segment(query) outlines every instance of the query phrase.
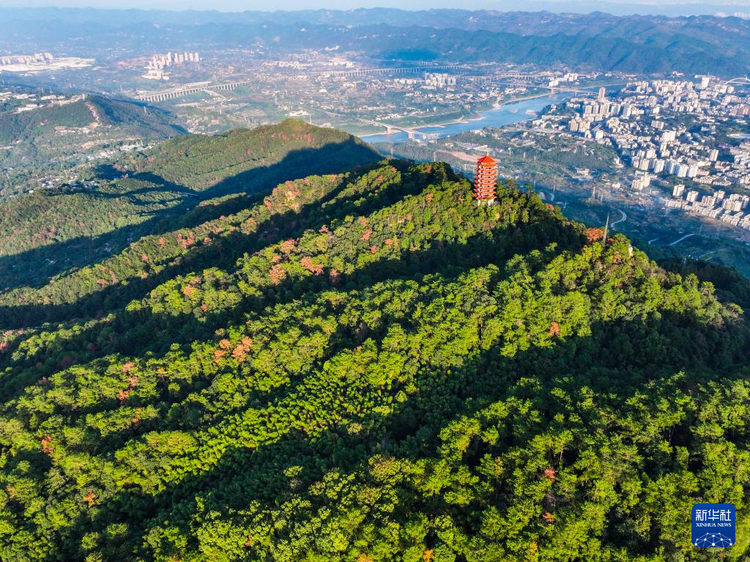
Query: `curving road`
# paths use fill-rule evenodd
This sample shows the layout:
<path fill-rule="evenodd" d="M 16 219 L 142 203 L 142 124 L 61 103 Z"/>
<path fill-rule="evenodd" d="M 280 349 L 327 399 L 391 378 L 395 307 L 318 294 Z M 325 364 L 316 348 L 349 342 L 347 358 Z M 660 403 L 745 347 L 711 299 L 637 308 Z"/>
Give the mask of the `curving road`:
<path fill-rule="evenodd" d="M 621 213 L 621 218 L 611 223 L 610 222 L 610 227 L 614 230 L 615 226 L 620 223 L 626 221 L 628 217 L 626 213 L 620 209 L 616 209 Z"/>
<path fill-rule="evenodd" d="M 695 233 L 692 233 L 685 235 L 670 244 L 669 245 L 669 246 L 673 246 L 684 240 L 688 238 L 696 235 Z"/>

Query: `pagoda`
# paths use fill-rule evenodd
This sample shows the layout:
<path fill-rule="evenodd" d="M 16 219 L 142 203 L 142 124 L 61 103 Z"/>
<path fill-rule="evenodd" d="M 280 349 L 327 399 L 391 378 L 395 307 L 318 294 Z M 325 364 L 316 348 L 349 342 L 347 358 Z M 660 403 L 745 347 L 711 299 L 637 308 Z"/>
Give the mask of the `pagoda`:
<path fill-rule="evenodd" d="M 488 155 L 478 159 L 476 166 L 474 189 L 474 197 L 479 202 L 486 201 L 490 204 L 495 201 L 496 195 L 497 171 L 497 164 L 495 160 Z"/>

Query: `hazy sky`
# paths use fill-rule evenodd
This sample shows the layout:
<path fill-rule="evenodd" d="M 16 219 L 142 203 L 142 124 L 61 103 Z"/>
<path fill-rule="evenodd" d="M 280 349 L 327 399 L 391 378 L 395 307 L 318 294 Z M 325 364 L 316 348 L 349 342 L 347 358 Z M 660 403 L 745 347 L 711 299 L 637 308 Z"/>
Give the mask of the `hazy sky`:
<path fill-rule="evenodd" d="M 260 0 L 0 0 L 0 6 L 42 7 L 49 6 L 115 8 L 163 9 L 174 10 L 197 9 L 210 9 L 226 11 L 261 10 L 288 10 L 325 8 L 334 9 L 349 9 L 361 7 L 395 7 L 407 9 L 450 8 L 516 10 L 523 9 L 534 9 L 555 7 L 557 12 L 572 8 L 576 5 L 597 6 L 595 0 L 435 0 L 277 0 L 271 2 Z M 703 5 L 697 12 L 705 12 L 706 5 L 734 6 L 738 9 L 750 8 L 750 0 L 706 0 L 702 1 L 678 0 L 608 0 L 598 4 L 604 12 L 607 4 L 613 5 L 638 4 L 651 7 L 668 4 L 695 5 Z"/>

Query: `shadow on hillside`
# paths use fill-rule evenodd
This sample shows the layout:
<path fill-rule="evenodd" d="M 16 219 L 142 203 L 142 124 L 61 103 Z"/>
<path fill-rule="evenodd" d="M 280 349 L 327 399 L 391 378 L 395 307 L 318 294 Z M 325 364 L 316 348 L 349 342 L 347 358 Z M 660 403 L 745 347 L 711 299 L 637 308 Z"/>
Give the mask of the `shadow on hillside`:
<path fill-rule="evenodd" d="M 131 178 L 157 184 L 157 186 L 126 191 L 119 195 L 96 190 L 86 191 L 94 198 L 133 198 L 138 205 L 144 206 L 150 204 L 139 197 L 161 192 L 179 193 L 172 206 L 147 214 L 148 219 L 140 223 L 118 228 L 96 237 L 80 237 L 11 255 L 0 257 L 0 292 L 21 287 L 37 288 L 46 284 L 52 277 L 83 266 L 99 262 L 115 254 L 132 242 L 144 236 L 162 234 L 176 228 L 189 228 L 197 225 L 197 220 L 206 221 L 236 210 L 237 201 L 227 201 L 214 206 L 212 215 L 207 218 L 204 211 L 193 219 L 190 214 L 201 202 L 227 195 L 265 193 L 280 183 L 310 176 L 346 172 L 359 165 L 372 164 L 382 160 L 382 156 L 366 146 L 351 139 L 340 143 L 332 143 L 316 149 L 299 149 L 290 151 L 283 160 L 275 164 L 239 173 L 201 191 L 192 190 L 187 187 L 172 183 L 151 172 L 136 173 Z M 64 194 L 52 195 L 63 198 Z"/>
<path fill-rule="evenodd" d="M 120 280 L 125 282 L 90 292 L 78 298 L 74 303 L 57 305 L 45 304 L 21 304 L 14 306 L 0 306 L 0 328 L 20 328 L 48 321 L 62 321 L 97 316 L 119 306 L 124 306 L 130 300 L 144 296 L 150 290 L 174 276 L 204 267 L 232 267 L 238 258 L 247 253 L 253 252 L 286 239 L 300 237 L 308 228 L 317 229 L 335 219 L 362 212 L 371 213 L 392 204 L 400 198 L 418 192 L 406 186 L 392 185 L 370 196 L 365 210 L 360 203 L 366 194 L 357 193 L 347 197 L 339 197 L 340 193 L 369 171 L 370 167 L 365 166 L 360 170 L 355 170 L 349 179 L 322 197 L 305 205 L 298 212 L 290 211 L 273 216 L 267 221 L 260 224 L 257 232 L 248 235 L 236 230 L 224 236 L 213 239 L 211 244 L 194 246 L 189 254 L 167 259 L 165 263 L 154 263 L 154 267 L 162 267 L 160 271 L 143 279 L 137 277 Z M 202 206 L 194 210 L 187 224 L 202 223 L 226 214 L 227 205 L 238 205 L 233 200 L 226 204 L 218 204 L 216 209 Z M 264 194 L 260 194 L 250 199 L 243 199 L 242 209 L 261 202 Z M 325 204 L 338 197 L 335 208 L 323 210 Z"/>
<path fill-rule="evenodd" d="M 150 353 L 158 355 L 166 353 L 172 343 L 212 340 L 217 327 L 244 323 L 248 314 L 261 314 L 267 306 L 287 303 L 324 290 L 363 290 L 381 281 L 392 279 L 414 279 L 419 281 L 426 275 L 438 273 L 447 278 L 455 277 L 467 269 L 495 263 L 501 264 L 515 254 L 545 249 L 552 242 L 558 243 L 555 252 L 580 249 L 582 242 L 579 234 L 571 225 L 565 225 L 551 215 L 545 215 L 539 221 L 526 224 L 507 224 L 460 242 L 437 241 L 421 251 L 404 250 L 398 255 L 385 256 L 371 264 L 344 275 L 334 285 L 327 270 L 324 275 L 285 279 L 278 284 L 264 288 L 260 296 L 243 298 L 233 307 L 199 318 L 191 313 L 170 314 L 156 314 L 147 309 L 132 311 L 120 310 L 111 322 L 75 331 L 57 345 L 68 351 L 72 362 L 88 362 L 101 352 L 81 353 L 92 343 L 95 349 L 102 347 L 105 354 L 118 353 L 125 355 Z M 28 385 L 60 368 L 59 362 L 42 357 L 31 357 L 36 368 L 25 371 L 25 377 L 11 377 L 9 372 L 1 381 L 0 388 L 6 400 L 18 394 Z M 94 303 L 80 303 L 58 307 L 39 305 L 0 308 L 0 318 L 28 320 L 35 313 L 54 313 L 60 315 L 82 310 L 84 306 L 105 304 L 112 295 L 105 290 L 92 296 L 98 300 Z M 405 194 L 394 186 L 395 191 L 379 193 L 368 213 L 388 205 Z M 291 236 L 288 231 L 258 240 L 258 249 Z M 338 217 L 351 213 L 355 201 L 337 201 L 335 212 Z M 154 343 L 164 332 L 171 335 L 155 348 Z M 312 227 L 327 223 L 331 216 L 323 215 Z M 297 225 L 299 235 L 311 225 Z M 139 291 L 147 290 L 147 286 L 134 283 Z M 281 227 L 287 222 L 282 215 L 278 222 Z M 176 271 L 169 271 L 164 278 L 171 278 Z M 10 366 L 11 362 L 0 362 L 0 366 Z M 208 261 L 213 268 L 216 264 L 213 259 Z M 118 294 L 117 302 L 122 306 L 122 300 Z M 58 356 L 62 349 L 56 347 Z M 12 352 L 5 355 L 9 360 Z"/>
<path fill-rule="evenodd" d="M 743 308 L 746 315 L 750 315 L 750 280 L 733 267 L 720 265 L 710 262 L 685 258 L 666 258 L 657 261 L 660 267 L 683 276 L 694 274 L 703 282 L 711 282 L 714 286 L 718 297 L 724 302 L 734 302 Z"/>
<path fill-rule="evenodd" d="M 499 344 L 461 363 L 443 364 L 433 358 L 425 358 L 405 403 L 391 402 L 382 397 L 407 388 L 398 384 L 386 392 L 359 379 L 326 381 L 312 392 L 301 392 L 302 381 L 294 382 L 266 403 L 276 405 L 252 432 L 252 437 L 238 435 L 212 467 L 206 459 L 213 458 L 213 452 L 194 453 L 195 463 L 210 465 L 203 473 L 184 475 L 165 491 L 149 496 L 132 484 L 78 523 L 59 548 L 59 555 L 74 560 L 79 554 L 74 550 L 84 534 L 117 522 L 128 522 L 130 543 L 113 539 L 108 545 L 112 557 L 126 558 L 145 545 L 143 534 L 156 523 L 168 524 L 194 548 L 196 534 L 190 519 L 200 508 L 227 518 L 232 510 L 246 509 L 255 501 L 260 512 L 280 507 L 283 502 L 295 499 L 311 502 L 312 513 L 325 506 L 336 512 L 337 506 L 324 494 L 310 494 L 309 486 L 336 470 L 343 478 L 368 471 L 368 459 L 376 454 L 412 460 L 437 454 L 440 432 L 451 422 L 509 397 L 529 402 L 530 413 L 522 433 L 502 433 L 496 447 L 503 452 L 518 446 L 527 446 L 536 435 L 542 434 L 570 414 L 569 403 L 551 391 L 557 387 L 568 389 L 583 402 L 591 402 L 591 392 L 579 394 L 580 389 L 592 389 L 599 401 L 618 411 L 631 398 L 649 393 L 647 385 L 683 370 L 687 375 L 679 384 L 682 393 L 693 393 L 696 385 L 709 379 L 707 368 L 721 374 L 723 383 L 741 375 L 731 371 L 750 360 L 750 346 L 728 340 L 725 329 L 703 324 L 692 315 L 666 313 L 648 320 L 618 321 L 594 324 L 591 336 L 567 338 L 548 348 L 531 348 L 512 357 L 501 356 Z M 405 520 L 418 509 L 432 518 L 446 514 L 459 517 L 467 533 L 477 533 L 480 522 L 463 516 L 463 507 L 447 504 L 443 496 L 422 497 L 418 506 L 407 502 L 407 492 L 388 517 Z M 632 530 L 632 535 L 608 537 L 642 553 L 659 547 L 656 530 L 646 535 Z M 546 463 L 559 469 L 576 461 L 577 446 L 572 442 L 561 455 L 548 447 Z M 272 419 L 279 414 L 282 398 L 299 395 L 298 403 L 312 404 L 312 409 L 297 407 L 284 424 Z M 467 467 L 476 466 L 489 447 L 475 437 L 463 453 Z M 685 420 L 680 430 L 663 435 L 673 446 L 685 446 L 694 438 L 690 420 Z M 354 337 L 337 341 L 338 349 L 354 349 L 361 343 Z M 587 427 L 590 406 L 580 406 L 577 424 Z M 362 406 L 359 414 L 348 413 L 341 404 L 348 399 Z M 355 432 L 349 423 L 333 422 L 333 412 L 340 412 L 340 419 L 359 424 L 360 430 Z M 384 416 L 376 407 L 393 403 L 394 412 Z M 663 475 L 665 467 L 646 465 L 644 469 Z M 148 463 L 160 464 L 143 457 L 141 470 L 149 472 Z M 682 463 L 665 470 L 684 471 Z M 294 479 L 284 472 L 296 466 Z M 17 463 L 27 459 L 18 456 L 9 462 Z M 427 546 L 437 538 L 430 533 Z M 165 556 L 181 553 L 160 552 Z"/>

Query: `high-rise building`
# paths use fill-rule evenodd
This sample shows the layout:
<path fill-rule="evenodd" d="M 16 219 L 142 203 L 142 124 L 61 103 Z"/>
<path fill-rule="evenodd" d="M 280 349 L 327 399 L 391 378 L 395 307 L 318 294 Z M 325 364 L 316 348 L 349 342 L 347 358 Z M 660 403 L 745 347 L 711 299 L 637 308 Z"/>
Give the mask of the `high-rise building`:
<path fill-rule="evenodd" d="M 742 211 L 742 201 L 736 200 L 724 200 L 722 203 L 722 207 L 728 211 L 733 212 L 738 212 Z"/>
<path fill-rule="evenodd" d="M 479 201 L 485 201 L 492 202 L 496 197 L 497 175 L 497 162 L 488 155 L 477 160 L 474 187 L 474 197 Z"/>
<path fill-rule="evenodd" d="M 606 91 L 605 87 L 600 87 L 598 91 L 598 100 L 602 101 L 604 100 L 606 95 Z"/>

